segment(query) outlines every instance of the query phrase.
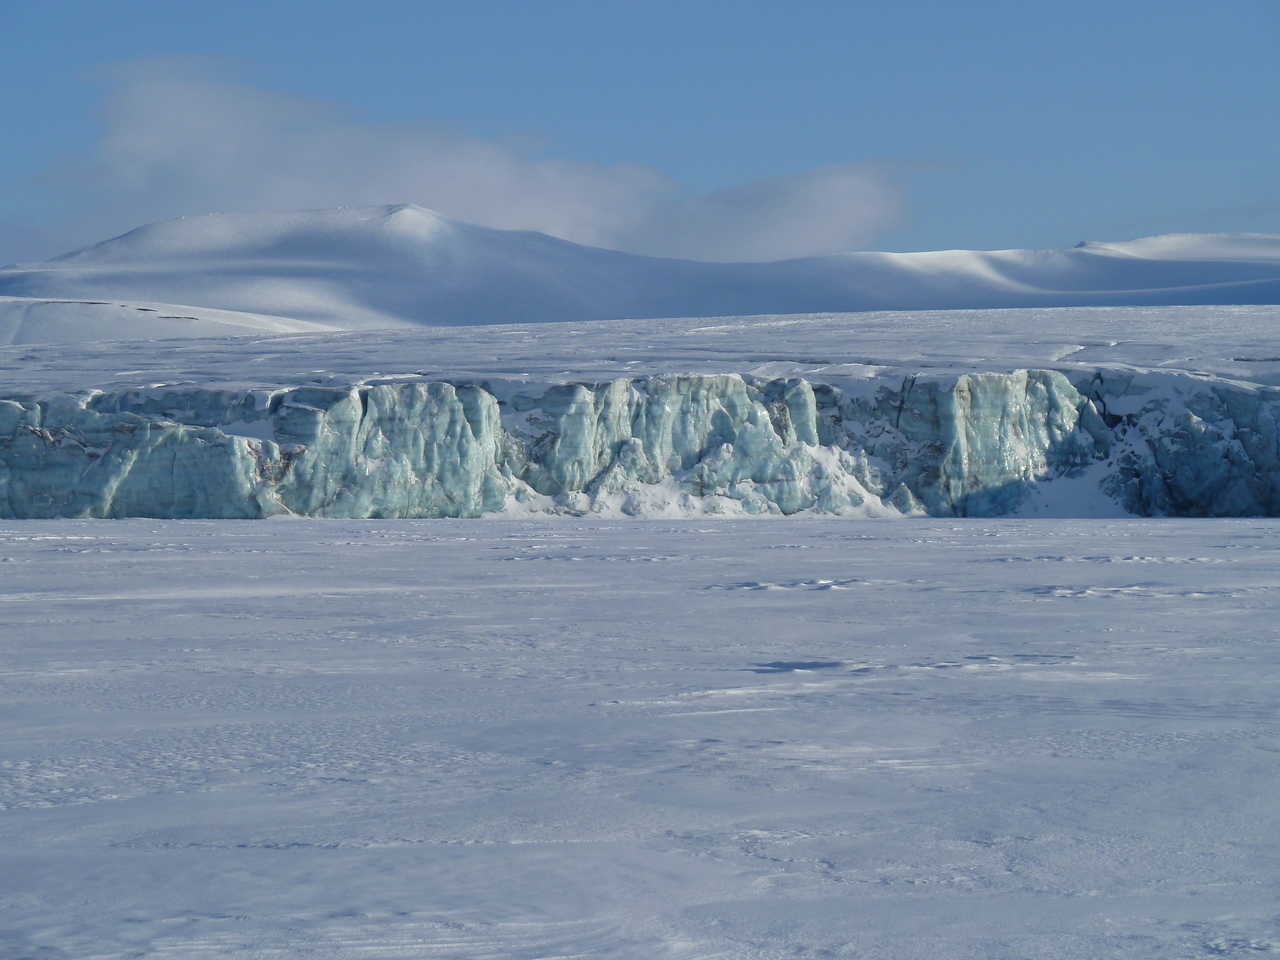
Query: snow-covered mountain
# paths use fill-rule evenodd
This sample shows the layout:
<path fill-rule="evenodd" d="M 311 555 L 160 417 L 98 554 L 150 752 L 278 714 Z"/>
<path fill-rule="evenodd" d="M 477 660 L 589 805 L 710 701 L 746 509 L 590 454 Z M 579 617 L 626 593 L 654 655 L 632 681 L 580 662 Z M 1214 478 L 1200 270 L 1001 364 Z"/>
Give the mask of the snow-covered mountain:
<path fill-rule="evenodd" d="M 241 332 L 594 320 L 622 318 L 1040 306 L 1280 303 L 1280 235 L 1168 235 L 1121 243 L 1085 243 L 1069 250 L 947 251 L 916 253 L 854 253 L 766 263 L 711 263 L 646 257 L 583 246 L 533 232 L 495 230 L 450 220 L 416 205 L 268 214 L 214 214 L 153 224 L 54 260 L 0 269 L 0 339 L 13 343 L 65 341 L 109 337 L 201 336 Z"/>

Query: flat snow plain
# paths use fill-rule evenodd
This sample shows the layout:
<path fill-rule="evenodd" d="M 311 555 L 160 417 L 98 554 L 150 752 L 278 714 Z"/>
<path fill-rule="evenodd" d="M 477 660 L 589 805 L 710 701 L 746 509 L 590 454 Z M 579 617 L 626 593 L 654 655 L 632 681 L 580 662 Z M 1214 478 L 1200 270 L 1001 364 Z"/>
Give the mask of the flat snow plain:
<path fill-rule="evenodd" d="M 323 522 L 11 521 L 0 524 L 0 852 L 0 955 L 9 958 L 644 958 L 1248 958 L 1280 950 L 1280 743 L 1277 739 L 1280 543 L 1276 521 L 786 520 L 648 521 L 479 519 L 475 521 Z"/>
<path fill-rule="evenodd" d="M 885 378 L 894 381 L 920 373 L 964 373 L 1045 368 L 1067 372 L 1103 368 L 1178 371 L 1280 386 L 1280 357 L 1275 332 L 1280 321 L 1280 305 L 1164 307 L 1082 307 L 990 310 L 911 311 L 491 325 L 477 338 L 474 328 L 424 327 L 398 330 L 325 332 L 155 340 L 126 339 L 80 343 L 0 346 L 0 382 L 4 396 L 181 386 L 268 387 L 303 384 L 345 385 L 408 378 L 549 383 L 680 373 L 732 373 L 768 377 L 801 376 L 828 383 Z"/>

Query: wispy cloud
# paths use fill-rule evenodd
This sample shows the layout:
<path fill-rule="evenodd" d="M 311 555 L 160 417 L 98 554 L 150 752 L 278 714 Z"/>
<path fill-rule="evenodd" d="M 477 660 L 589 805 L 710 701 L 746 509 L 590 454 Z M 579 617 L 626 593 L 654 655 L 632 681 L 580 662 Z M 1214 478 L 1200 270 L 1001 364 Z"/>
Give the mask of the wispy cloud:
<path fill-rule="evenodd" d="M 538 230 L 577 242 L 656 255 L 715 260 L 766 260 L 863 247 L 897 217 L 898 192 L 881 172 L 864 167 L 835 166 L 692 197 L 661 172 L 638 166 L 597 166 L 541 157 L 506 144 L 418 127 L 375 124 L 330 105 L 237 84 L 206 64 L 167 60 L 130 63 L 114 70 L 104 112 L 104 132 L 90 166 L 62 176 L 76 214 L 54 229 L 83 243 L 154 220 L 213 211 L 240 211 L 417 202 L 452 217 L 494 227 Z"/>

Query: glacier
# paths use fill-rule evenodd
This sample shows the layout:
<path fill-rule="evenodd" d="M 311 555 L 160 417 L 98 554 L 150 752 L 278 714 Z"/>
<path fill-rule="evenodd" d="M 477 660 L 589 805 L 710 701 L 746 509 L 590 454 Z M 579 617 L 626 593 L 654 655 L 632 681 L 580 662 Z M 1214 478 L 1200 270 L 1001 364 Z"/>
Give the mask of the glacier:
<path fill-rule="evenodd" d="M 1280 308 L 1239 306 L 865 313 L 490 326 L 488 335 L 451 327 L 0 347 L 0 515 L 11 517 L 257 518 L 290 515 L 343 518 L 475 517 L 490 514 L 956 516 L 1268 516 L 1280 514 L 1280 353 L 1271 336 Z"/>
<path fill-rule="evenodd" d="M 256 390 L 182 385 L 0 399 L 0 514 L 15 518 L 70 517 L 257 518 L 281 515 L 351 518 L 473 517 L 504 511 L 649 515 L 666 513 L 996 516 L 1030 512 L 1069 516 L 1102 504 L 1136 515 L 1233 516 L 1280 514 L 1280 389 L 1183 374 L 1097 369 L 1066 373 L 1052 369 L 906 376 L 839 383 L 733 374 L 675 374 L 547 384 L 512 381 L 454 382 L 432 378 Z M 1082 478 L 1094 495 L 1089 506 L 1079 504 Z"/>

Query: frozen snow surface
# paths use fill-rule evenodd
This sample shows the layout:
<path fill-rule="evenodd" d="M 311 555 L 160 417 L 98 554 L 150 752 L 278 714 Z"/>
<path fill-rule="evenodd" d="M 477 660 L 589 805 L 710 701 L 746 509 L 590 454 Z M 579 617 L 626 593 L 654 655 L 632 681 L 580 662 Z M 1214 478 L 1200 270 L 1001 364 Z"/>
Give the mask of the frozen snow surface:
<path fill-rule="evenodd" d="M 457 328 L 10 347 L 0 351 L 0 516 L 252 518 L 283 514 L 359 518 L 465 517 L 497 512 L 643 515 L 832 513 L 850 516 L 1280 515 L 1280 354 L 1273 331 L 1280 307 L 1230 306 L 961 311 L 539 324 Z"/>
<path fill-rule="evenodd" d="M 344 329 L 599 320 L 631 318 L 912 309 L 987 308 L 1086 305 L 1248 304 L 1280 303 L 1280 235 L 1169 235 L 1119 243 L 1084 243 L 1067 250 L 942 251 L 915 253 L 860 252 L 768 263 L 714 263 L 652 258 L 577 245 L 538 233 L 496 230 L 453 221 L 416 205 L 267 214 L 216 214 L 153 224 L 52 261 L 0 268 L 0 331 L 23 342 L 100 339 L 104 313 L 118 314 L 116 336 L 154 336 L 161 316 L 173 317 L 170 336 L 199 336 L 220 332 L 209 324 L 264 321 L 263 330 L 279 330 L 280 317 Z M 133 305 L 159 307 L 157 315 L 130 309 Z"/>
<path fill-rule="evenodd" d="M 76 343 L 84 341 L 127 338 L 140 339 L 231 336 L 266 333 L 319 332 L 338 328 L 325 324 L 201 307 L 197 308 L 161 303 L 0 297 L 0 344 L 17 345 L 32 343 Z"/>
<path fill-rule="evenodd" d="M 1280 530 L 1268 520 L 599 520 L 498 518 L 473 521 L 29 521 L 0 523 L 0 955 L 9 960 L 207 958 L 620 958 L 938 960 L 1261 957 L 1280 952 L 1277 637 Z"/>

